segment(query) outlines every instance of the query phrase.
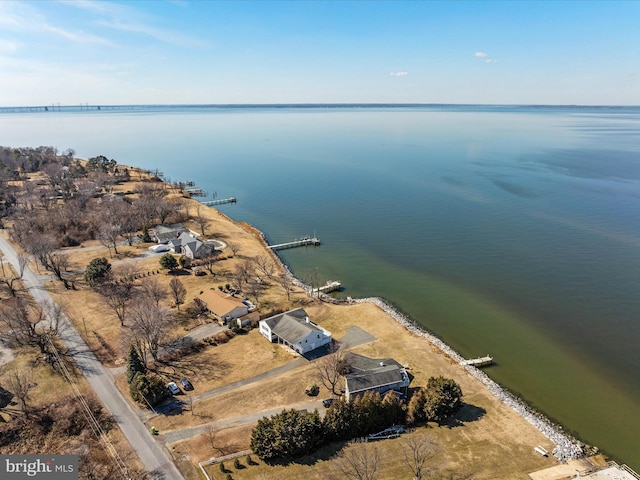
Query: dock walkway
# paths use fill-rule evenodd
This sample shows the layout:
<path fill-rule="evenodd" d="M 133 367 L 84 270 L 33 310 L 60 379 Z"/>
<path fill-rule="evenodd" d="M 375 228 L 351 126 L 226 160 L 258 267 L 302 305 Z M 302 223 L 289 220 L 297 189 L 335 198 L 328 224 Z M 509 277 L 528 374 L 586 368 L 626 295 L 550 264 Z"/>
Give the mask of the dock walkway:
<path fill-rule="evenodd" d="M 492 357 L 488 355 L 484 357 L 480 357 L 473 359 L 464 360 L 459 364 L 464 365 L 468 365 L 478 367 L 487 366 L 493 364 L 493 357 Z"/>
<path fill-rule="evenodd" d="M 316 237 L 303 237 L 301 238 L 290 242 L 273 245 L 269 245 L 268 248 L 272 250 L 280 250 L 289 248 L 293 248 L 303 246 L 320 246 L 320 240 Z"/>
<path fill-rule="evenodd" d="M 227 197 L 229 198 L 200 202 L 203 204 L 207 206 L 212 206 L 231 203 L 236 203 L 237 201 L 236 197 Z"/>

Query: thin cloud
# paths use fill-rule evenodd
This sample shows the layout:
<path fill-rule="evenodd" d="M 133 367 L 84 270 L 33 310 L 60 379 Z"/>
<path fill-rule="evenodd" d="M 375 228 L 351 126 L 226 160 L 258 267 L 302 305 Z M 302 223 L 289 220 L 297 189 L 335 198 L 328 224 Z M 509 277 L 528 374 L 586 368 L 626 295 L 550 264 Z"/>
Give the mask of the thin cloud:
<path fill-rule="evenodd" d="M 148 36 L 161 42 L 186 47 L 201 48 L 207 45 L 198 39 L 169 30 L 156 27 L 150 24 L 153 18 L 146 18 L 147 16 L 134 7 L 108 2 L 89 0 L 72 1 L 70 0 L 58 0 L 62 4 L 80 9 L 92 13 L 98 17 L 94 23 L 99 26 L 115 30 L 140 34 Z"/>
<path fill-rule="evenodd" d="M 69 40 L 82 43 L 93 43 L 100 44 L 108 46 L 114 46 L 114 44 L 108 40 L 104 38 L 94 35 L 81 32 L 71 32 L 67 30 L 49 25 L 44 23 L 43 29 L 61 36 Z"/>
<path fill-rule="evenodd" d="M 179 46 L 201 48 L 207 45 L 203 42 L 190 37 L 178 34 L 168 30 L 156 28 L 146 24 L 137 22 L 125 22 L 117 20 L 110 21 L 100 21 L 96 23 L 101 26 L 121 31 L 143 34 L 162 42 Z"/>
<path fill-rule="evenodd" d="M 479 51 L 475 53 L 474 56 L 479 58 L 483 58 L 488 56 L 488 54 L 484 52 Z"/>
<path fill-rule="evenodd" d="M 401 77 L 409 75 L 409 73 L 405 71 L 400 71 L 396 72 L 390 72 L 389 75 L 392 76 Z"/>

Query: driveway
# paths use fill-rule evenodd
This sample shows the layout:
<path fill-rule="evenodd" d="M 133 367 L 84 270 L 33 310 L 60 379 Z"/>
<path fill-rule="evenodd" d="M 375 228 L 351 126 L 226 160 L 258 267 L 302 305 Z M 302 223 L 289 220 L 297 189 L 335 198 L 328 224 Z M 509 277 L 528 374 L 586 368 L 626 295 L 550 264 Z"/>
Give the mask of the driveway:
<path fill-rule="evenodd" d="M 156 479 L 185 479 L 173 463 L 168 453 L 160 446 L 116 387 L 112 378 L 105 367 L 101 364 L 83 340 L 69 319 L 63 314 L 61 321 L 63 327 L 60 337 L 86 379 L 120 428 L 132 447 L 136 452 L 145 469 Z M 30 292 L 35 301 L 41 306 L 55 303 L 49 293 L 44 289 L 40 280 L 27 266 L 24 271 L 23 282 Z M 0 234 L 0 248 L 4 253 L 5 257 L 17 271 L 18 261 L 17 254 L 11 245 Z"/>
<path fill-rule="evenodd" d="M 218 421 L 196 426 L 161 433 L 162 437 L 167 443 L 171 443 L 190 438 L 204 433 L 209 426 L 213 426 L 217 430 L 245 425 L 255 423 L 263 417 L 271 417 L 279 413 L 284 409 L 306 410 L 311 412 L 317 409 L 323 417 L 325 410 L 322 405 L 322 400 L 315 400 L 313 401 L 304 402 L 281 406 L 258 412 L 253 412 L 249 414 L 226 418 Z"/>

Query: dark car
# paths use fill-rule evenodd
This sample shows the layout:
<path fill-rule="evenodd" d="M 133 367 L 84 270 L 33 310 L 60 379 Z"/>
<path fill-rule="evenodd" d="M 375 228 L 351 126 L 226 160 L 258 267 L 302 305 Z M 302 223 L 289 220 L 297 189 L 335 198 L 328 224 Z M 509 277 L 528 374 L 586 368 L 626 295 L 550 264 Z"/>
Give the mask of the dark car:
<path fill-rule="evenodd" d="M 335 401 L 335 399 L 333 398 L 329 398 L 322 401 L 324 407 L 327 408 L 332 405 Z"/>
<path fill-rule="evenodd" d="M 185 377 L 183 377 L 180 381 L 181 384 L 184 389 L 185 390 L 189 391 L 194 389 L 194 388 L 190 381 Z"/>

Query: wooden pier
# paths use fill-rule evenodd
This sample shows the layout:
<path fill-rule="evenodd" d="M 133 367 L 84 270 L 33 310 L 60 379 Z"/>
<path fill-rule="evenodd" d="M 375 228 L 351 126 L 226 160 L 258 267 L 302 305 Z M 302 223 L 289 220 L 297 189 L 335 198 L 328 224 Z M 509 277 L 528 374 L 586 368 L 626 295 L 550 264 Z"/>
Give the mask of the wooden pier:
<path fill-rule="evenodd" d="M 468 365 L 476 367 L 481 367 L 491 365 L 493 364 L 493 357 L 492 357 L 488 355 L 484 357 L 479 357 L 474 359 L 470 359 L 460 362 L 461 365 Z"/>
<path fill-rule="evenodd" d="M 325 285 L 318 288 L 315 288 L 312 290 L 312 294 L 316 294 L 319 292 L 318 291 L 322 293 L 328 293 L 341 290 L 341 283 L 338 281 L 328 281 Z"/>
<path fill-rule="evenodd" d="M 236 203 L 237 201 L 236 197 L 229 197 L 229 198 L 200 202 L 207 206 L 212 206 L 231 203 Z"/>
<path fill-rule="evenodd" d="M 272 250 L 279 250 L 298 247 L 303 246 L 320 246 L 320 240 L 315 236 L 313 237 L 303 237 L 299 239 L 295 240 L 291 242 L 274 245 L 269 245 L 268 248 Z"/>
<path fill-rule="evenodd" d="M 202 188 L 196 187 L 192 188 L 188 188 L 184 189 L 185 193 L 192 197 L 205 197 L 208 195 L 206 191 L 205 192 Z"/>

